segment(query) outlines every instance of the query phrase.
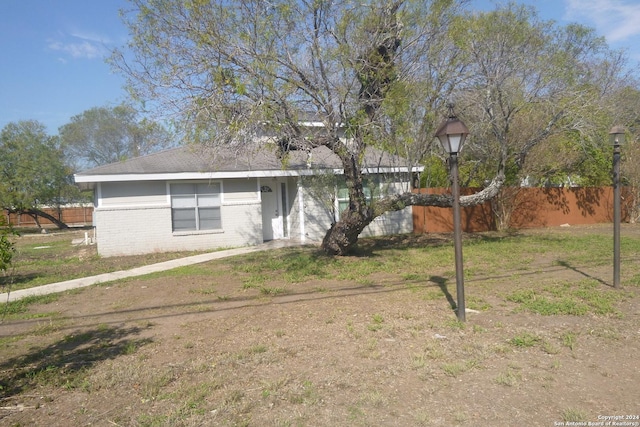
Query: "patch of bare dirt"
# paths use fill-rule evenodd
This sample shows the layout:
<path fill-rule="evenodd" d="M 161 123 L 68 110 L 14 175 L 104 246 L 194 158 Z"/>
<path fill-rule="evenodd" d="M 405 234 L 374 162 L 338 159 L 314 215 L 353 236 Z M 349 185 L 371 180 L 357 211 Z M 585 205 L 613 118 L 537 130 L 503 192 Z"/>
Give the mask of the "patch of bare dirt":
<path fill-rule="evenodd" d="M 579 422 L 600 422 L 604 416 L 630 416 L 629 422 L 639 422 L 640 374 L 637 355 L 640 349 L 640 300 L 637 286 L 618 291 L 608 288 L 611 266 L 584 266 L 569 268 L 542 259 L 531 274 L 498 274 L 466 281 L 467 298 L 489 302 L 488 309 L 467 314 L 467 324 L 457 323 L 452 307 L 456 287 L 419 279 L 408 284 L 390 275 L 380 274 L 368 285 L 328 279 L 285 286 L 285 293 L 267 294 L 254 288 L 246 289 L 227 261 L 206 264 L 199 274 L 133 279 L 65 294 L 52 303 L 29 308 L 35 318 L 1 323 L 2 384 L 1 425 L 68 426 L 72 425 L 121 426 L 199 425 L 420 426 L 553 426 Z M 615 315 L 543 316 L 524 311 L 504 297 L 512 290 L 587 277 L 601 280 L 603 292 L 624 292 Z M 33 388 L 18 367 L 30 366 L 34 375 L 46 376 L 50 364 L 52 377 Z M 604 226 L 558 228 L 557 233 L 607 233 Z M 625 280 L 638 274 L 639 263 L 633 261 L 622 274 Z M 448 236 L 426 236 L 404 243 L 421 245 L 420 239 L 431 239 L 432 245 Z M 71 371 L 69 383 L 58 383 L 54 372 Z M 624 233 L 638 233 L 638 227 L 626 227 Z"/>

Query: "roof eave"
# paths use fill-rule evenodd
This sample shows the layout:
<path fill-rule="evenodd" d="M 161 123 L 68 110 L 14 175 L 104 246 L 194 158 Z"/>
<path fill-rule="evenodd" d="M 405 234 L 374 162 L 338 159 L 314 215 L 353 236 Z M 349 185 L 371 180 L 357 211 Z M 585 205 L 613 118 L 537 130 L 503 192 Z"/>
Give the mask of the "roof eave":
<path fill-rule="evenodd" d="M 138 174 L 134 173 L 124 174 L 104 174 L 88 175 L 76 174 L 74 177 L 76 183 L 118 182 L 147 181 L 164 181 L 187 180 L 206 180 L 219 179 L 242 178 L 284 177 L 303 176 L 315 174 L 317 170 L 305 169 L 299 170 L 278 170 L 256 171 L 192 172 L 164 173 L 158 173 Z M 342 173 L 342 169 L 324 169 L 336 173 Z"/>
<path fill-rule="evenodd" d="M 100 174 L 90 175 L 78 174 L 74 175 L 75 182 L 79 184 L 87 184 L 103 182 L 123 182 L 146 181 L 167 181 L 190 180 L 207 180 L 241 178 L 257 178 L 288 177 L 309 176 L 318 174 L 321 170 L 324 174 L 328 172 L 338 175 L 343 174 L 343 169 L 332 169 L 328 168 L 320 169 L 307 169 L 272 170 L 254 171 L 246 171 L 202 172 L 155 173 L 141 174 L 137 173 L 119 174 Z M 410 169 L 406 167 L 378 167 L 374 168 L 364 168 L 362 172 L 368 174 L 381 173 L 407 173 Z M 411 168 L 411 172 L 422 172 L 425 167 L 420 166 Z"/>

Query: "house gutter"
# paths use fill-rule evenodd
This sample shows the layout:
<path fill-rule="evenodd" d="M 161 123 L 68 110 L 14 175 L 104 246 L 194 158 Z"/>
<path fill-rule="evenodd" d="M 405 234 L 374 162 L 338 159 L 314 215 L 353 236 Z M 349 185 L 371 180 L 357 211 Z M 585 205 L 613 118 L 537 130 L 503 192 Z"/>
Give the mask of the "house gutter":
<path fill-rule="evenodd" d="M 153 181 L 192 180 L 207 180 L 237 178 L 260 178 L 310 176 L 317 175 L 319 170 L 339 175 L 343 174 L 343 169 L 302 169 L 298 170 L 246 171 L 231 172 L 227 171 L 223 172 L 196 172 L 162 173 L 138 174 L 139 173 L 121 174 L 87 175 L 79 174 L 74 175 L 75 182 L 80 184 L 87 183 L 110 182 Z M 363 168 L 362 172 L 366 174 L 381 173 L 406 173 L 410 169 L 406 167 L 378 167 L 374 168 Z M 412 172 L 422 172 L 425 167 L 419 166 L 411 168 Z"/>

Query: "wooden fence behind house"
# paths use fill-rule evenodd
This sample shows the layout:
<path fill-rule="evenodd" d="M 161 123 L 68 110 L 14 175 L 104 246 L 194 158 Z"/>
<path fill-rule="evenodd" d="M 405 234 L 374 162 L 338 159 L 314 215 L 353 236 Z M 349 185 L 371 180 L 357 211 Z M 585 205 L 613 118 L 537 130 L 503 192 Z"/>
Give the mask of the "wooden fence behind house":
<path fill-rule="evenodd" d="M 523 188 L 505 188 L 503 191 L 512 193 L 512 210 L 510 227 L 514 229 L 557 226 L 565 224 L 574 225 L 612 222 L 613 212 L 613 189 L 608 187 L 564 188 Z M 414 233 L 449 232 L 453 231 L 452 208 L 445 208 L 413 206 Z M 472 207 L 461 208 L 462 229 L 466 232 L 476 232 L 496 230 L 496 221 L 490 203 L 490 202 Z M 633 203 L 629 189 L 622 188 L 622 220 L 626 222 L 629 203 Z M 451 190 L 441 188 L 420 189 L 420 192 L 430 194 L 443 194 Z M 474 194 L 476 189 L 461 189 L 462 194 Z"/>
<path fill-rule="evenodd" d="M 93 221 L 93 206 L 71 206 L 58 208 L 43 208 L 42 210 L 70 226 L 91 226 Z M 8 214 L 4 211 L 5 220 L 15 227 L 33 227 L 37 226 L 36 222 L 31 216 L 24 214 Z M 46 227 L 54 226 L 52 222 L 45 218 L 39 216 L 38 220 L 41 226 Z"/>
<path fill-rule="evenodd" d="M 512 193 L 512 203 L 514 207 L 511 216 L 510 227 L 514 229 L 558 226 L 564 224 L 574 225 L 612 222 L 613 212 L 613 191 L 611 187 L 561 188 L 507 188 L 502 191 Z M 414 233 L 443 232 L 451 232 L 453 229 L 451 208 L 413 206 Z M 482 232 L 496 229 L 496 221 L 490 202 L 475 206 L 463 208 L 461 212 L 462 226 L 464 232 Z M 93 205 L 63 207 L 59 209 L 48 208 L 42 209 L 70 226 L 91 226 L 93 219 Z M 5 210 L 4 216 L 13 226 L 24 227 L 33 227 L 37 224 L 29 215 L 7 215 Z M 622 220 L 627 221 L 628 206 L 634 201 L 629 190 L 622 187 Z M 430 194 L 442 194 L 451 191 L 446 188 L 429 188 L 414 191 Z M 39 218 L 40 224 L 46 227 L 54 225 L 46 218 Z M 474 194 L 477 189 L 461 189 L 462 194 Z"/>

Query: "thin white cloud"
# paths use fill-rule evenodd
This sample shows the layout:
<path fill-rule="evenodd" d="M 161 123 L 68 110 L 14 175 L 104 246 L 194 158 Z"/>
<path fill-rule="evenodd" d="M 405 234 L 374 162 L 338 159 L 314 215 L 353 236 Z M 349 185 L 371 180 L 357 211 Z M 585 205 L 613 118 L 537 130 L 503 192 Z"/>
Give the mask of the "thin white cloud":
<path fill-rule="evenodd" d="M 609 42 L 615 42 L 624 41 L 632 37 L 640 35 L 640 4 L 632 0 L 566 0 L 566 19 L 573 20 L 584 19 L 592 22 L 598 32 L 604 35 Z"/>
<path fill-rule="evenodd" d="M 80 58 L 93 59 L 102 57 L 104 49 L 99 46 L 86 41 L 78 43 L 66 43 L 58 41 L 51 41 L 48 46 L 51 50 L 63 52 L 74 58 Z"/>
<path fill-rule="evenodd" d="M 99 34 L 89 32 L 85 32 L 80 30 L 81 31 L 75 31 L 71 33 L 71 36 L 87 41 L 102 44 L 110 44 L 111 42 L 109 38 Z"/>
<path fill-rule="evenodd" d="M 60 35 L 55 39 L 51 39 L 47 40 L 47 47 L 54 51 L 64 53 L 73 58 L 95 59 L 105 57 L 108 52 L 107 44 L 110 43 L 108 39 L 99 35 L 77 31 L 67 36 L 65 35 Z"/>

